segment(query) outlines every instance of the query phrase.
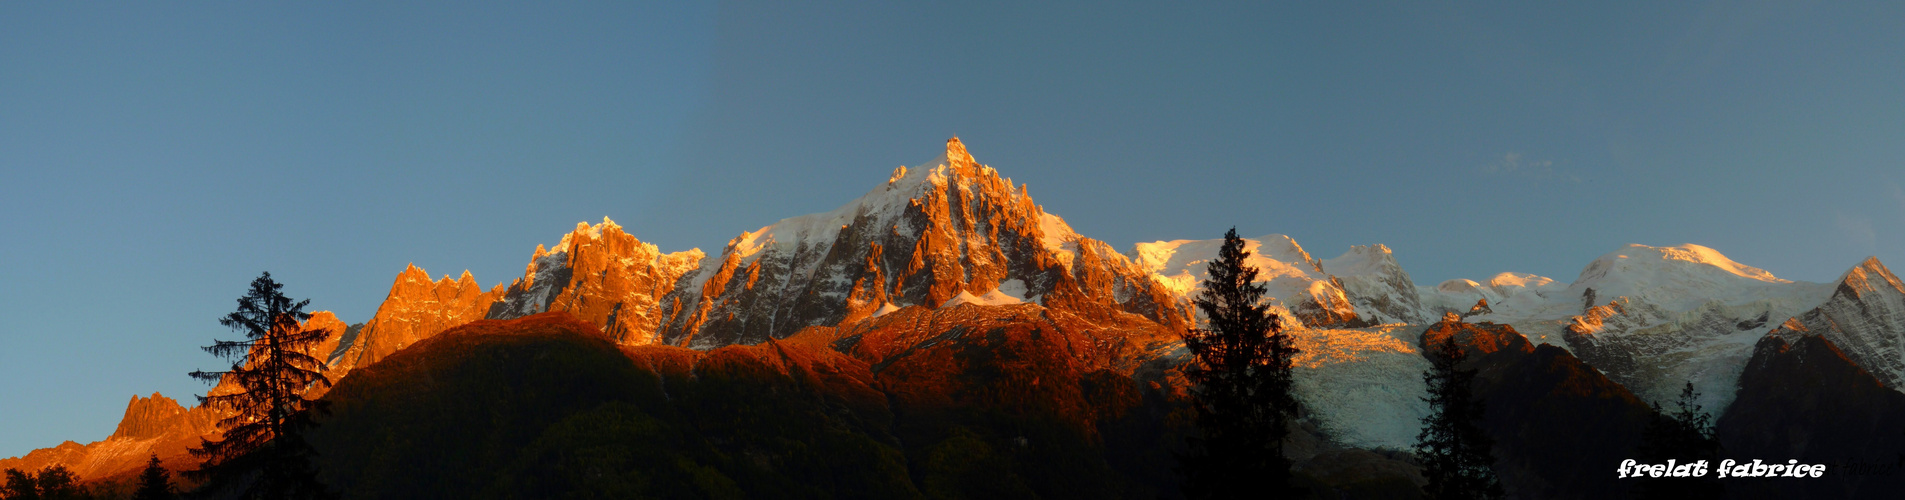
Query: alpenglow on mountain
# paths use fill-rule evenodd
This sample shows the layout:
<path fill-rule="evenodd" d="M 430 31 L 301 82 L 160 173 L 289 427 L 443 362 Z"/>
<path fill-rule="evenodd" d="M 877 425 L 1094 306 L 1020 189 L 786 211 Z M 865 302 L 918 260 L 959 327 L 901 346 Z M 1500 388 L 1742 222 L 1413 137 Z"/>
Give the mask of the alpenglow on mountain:
<path fill-rule="evenodd" d="M 324 312 L 307 324 L 329 328 L 335 336 L 322 349 L 336 381 L 443 333 L 479 320 L 509 320 L 557 311 L 592 326 L 624 349 L 663 347 L 708 352 L 726 346 L 768 345 L 797 337 L 864 361 L 873 377 L 935 372 L 927 358 L 953 346 L 984 328 L 1032 328 L 1073 375 L 1101 370 L 1170 387 L 1170 374 L 1187 358 L 1177 334 L 1200 323 L 1191 303 L 1222 240 L 1139 242 L 1123 251 L 1080 234 L 1032 200 L 1029 188 L 976 161 L 956 137 L 938 159 L 896 169 L 858 198 L 828 212 L 783 219 L 735 237 L 714 253 L 695 249 L 665 253 L 610 220 L 577 226 L 550 246 L 536 245 L 522 276 L 484 289 L 470 273 L 437 279 L 413 265 L 401 270 L 375 316 L 351 326 Z M 1332 258 L 1316 257 L 1289 236 L 1274 234 L 1248 239 L 1247 248 L 1282 325 L 1305 351 L 1299 360 L 1297 388 L 1316 427 L 1335 446 L 1366 450 L 1407 449 L 1427 408 L 1422 401 L 1420 340 L 1426 331 L 1486 340 L 1480 355 L 1508 345 L 1513 354 L 1489 358 L 1504 366 L 1565 366 L 1563 379 L 1621 404 L 1583 407 L 1628 420 L 1644 403 L 1670 400 L 1690 381 L 1716 416 L 1733 405 L 1742 379 L 1765 379 L 1748 365 L 1769 338 L 1787 345 L 1830 345 L 1851 367 L 1895 393 L 1905 382 L 1905 285 L 1875 258 L 1859 263 L 1833 284 L 1788 281 L 1699 245 L 1627 245 L 1589 262 L 1571 282 L 1507 271 L 1480 282 L 1461 278 L 1432 285 L 1415 283 L 1387 245 L 1358 245 Z M 201 436 L 216 435 L 208 409 L 183 407 L 156 394 L 134 399 L 119 433 L 86 446 L 71 442 L 0 463 L 0 467 L 33 469 L 63 462 L 90 479 L 123 474 L 147 453 L 176 456 Z"/>

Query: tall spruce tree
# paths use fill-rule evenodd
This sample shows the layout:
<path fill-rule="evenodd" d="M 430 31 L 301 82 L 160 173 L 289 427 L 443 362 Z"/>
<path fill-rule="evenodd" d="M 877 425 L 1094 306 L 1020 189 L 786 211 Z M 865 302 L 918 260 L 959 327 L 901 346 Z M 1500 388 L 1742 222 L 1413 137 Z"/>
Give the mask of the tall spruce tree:
<path fill-rule="evenodd" d="M 214 391 L 199 398 L 202 405 L 227 412 L 230 416 L 220 421 L 222 440 L 204 439 L 201 446 L 190 451 L 205 462 L 187 475 L 205 481 L 200 491 L 243 498 L 300 499 L 332 496 L 318 480 L 311 459 L 316 453 L 303 438 L 303 431 L 314 425 L 313 412 L 324 412 L 324 402 L 304 399 L 304 395 L 310 388 L 330 386 L 323 361 L 307 353 L 330 334 L 326 329 L 303 330 L 299 323 L 312 317 L 303 310 L 310 300 L 292 302 L 267 272 L 253 281 L 247 294 L 238 299 L 238 309 L 220 320 L 220 324 L 244 333 L 247 339 L 234 341 L 217 340 L 203 350 L 234 362 L 228 371 L 196 371 L 190 375 L 213 385 L 225 380 L 236 386 L 232 391 Z"/>
<path fill-rule="evenodd" d="M 170 500 L 176 498 L 169 471 L 165 468 L 155 454 L 150 457 L 148 464 L 139 477 L 137 489 L 132 500 Z"/>
<path fill-rule="evenodd" d="M 1186 376 L 1196 385 L 1192 393 L 1202 437 L 1192 437 L 1187 454 L 1181 456 L 1180 472 L 1185 476 L 1185 494 L 1192 498 L 1293 498 L 1303 493 L 1290 483 L 1291 462 L 1282 454 L 1290 420 L 1299 412 L 1299 403 L 1292 393 L 1292 360 L 1299 351 L 1279 327 L 1264 298 L 1266 287 L 1256 282 L 1259 270 L 1246 264 L 1250 253 L 1234 228 L 1227 232 L 1217 259 L 1208 265 L 1204 289 L 1193 301 L 1206 317 L 1208 329 L 1189 329 L 1182 338 L 1195 359 L 1186 369 Z"/>
<path fill-rule="evenodd" d="M 1428 397 L 1423 399 L 1430 404 L 1431 414 L 1423 419 L 1424 426 L 1418 435 L 1416 450 L 1428 482 L 1424 492 L 1426 498 L 1455 500 L 1500 499 L 1506 494 L 1493 468 L 1492 440 L 1479 426 L 1485 411 L 1485 403 L 1472 397 L 1471 388 L 1476 371 L 1458 368 L 1467 356 L 1452 336 L 1425 348 L 1433 367 L 1423 375 L 1428 389 Z"/>
<path fill-rule="evenodd" d="M 1701 460 L 1707 460 L 1708 468 L 1706 476 L 1687 478 L 1645 478 L 1635 485 L 1635 497 L 1641 499 L 1695 499 L 1724 498 L 1725 488 L 1713 470 L 1717 465 L 1721 449 L 1711 418 L 1696 401 L 1700 396 L 1689 380 L 1674 403 L 1672 412 L 1664 411 L 1658 401 L 1652 405 L 1654 413 L 1643 433 L 1643 440 L 1636 453 L 1642 463 L 1666 463 L 1670 459 L 1680 463 L 1691 463 Z"/>

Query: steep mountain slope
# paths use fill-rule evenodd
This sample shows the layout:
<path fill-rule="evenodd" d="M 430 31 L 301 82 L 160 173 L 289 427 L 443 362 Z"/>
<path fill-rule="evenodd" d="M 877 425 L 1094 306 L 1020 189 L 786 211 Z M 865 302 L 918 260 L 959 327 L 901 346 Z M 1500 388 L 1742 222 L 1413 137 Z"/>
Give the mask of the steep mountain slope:
<path fill-rule="evenodd" d="M 1469 356 L 1463 368 L 1479 370 L 1473 386 L 1474 396 L 1485 400 L 1484 428 L 1495 440 L 1495 467 L 1510 495 L 1525 498 L 1620 498 L 1631 485 L 1612 480 L 1607 466 L 1632 457 L 1651 411 L 1635 394 L 1557 346 L 1532 344 L 1511 326 L 1446 320 L 1429 327 L 1422 335 L 1422 346 L 1453 337 Z"/>
<path fill-rule="evenodd" d="M 1869 258 L 1842 276 L 1829 299 L 1822 304 L 1780 325 L 1770 335 L 1790 337 L 1798 333 L 1812 333 L 1829 340 L 1855 364 L 1869 372 L 1884 385 L 1895 390 L 1905 390 L 1905 284 L 1875 258 Z"/>
<path fill-rule="evenodd" d="M 964 294 L 979 297 L 998 292 L 1016 301 L 1037 303 L 1097 320 L 1111 320 L 1121 314 L 1136 314 L 1163 324 L 1182 324 L 1187 313 L 1156 283 L 1103 243 L 1077 235 L 1061 220 L 1034 204 L 1024 185 L 1015 186 L 991 168 L 977 163 L 956 138 L 948 141 L 945 154 L 925 165 L 897 169 L 885 184 L 834 211 L 787 219 L 737 237 L 717 257 L 706 260 L 661 301 L 662 343 L 702 348 L 788 337 L 804 327 L 850 323 L 888 309 L 916 305 L 939 307 Z"/>
<path fill-rule="evenodd" d="M 1694 245 L 1659 247 L 1633 246 L 1601 257 L 1586 268 L 1567 292 L 1578 293 L 1587 309 L 1565 328 L 1564 337 L 1577 356 L 1602 369 L 1649 401 L 1669 401 L 1688 380 L 1703 394 L 1702 406 L 1723 409 L 1731 400 L 1735 382 L 1760 335 L 1776 326 L 1780 320 L 1823 302 L 1831 288 L 1826 285 L 1782 280 L 1762 270 L 1734 262 L 1711 249 Z"/>
<path fill-rule="evenodd" d="M 1421 326 L 1386 325 L 1378 327 L 1354 329 L 1306 329 L 1289 332 L 1300 352 L 1293 363 L 1295 390 L 1310 420 L 1335 443 L 1351 448 L 1401 450 L 1412 447 L 1420 427 L 1420 419 L 1428 415 L 1427 394 L 1422 375 L 1430 365 L 1417 349 Z"/>
<path fill-rule="evenodd" d="M 1905 432 L 1898 423 L 1905 420 L 1905 394 L 1886 387 L 1870 372 L 1859 367 L 1825 335 L 1787 330 L 1766 335 L 1759 341 L 1738 382 L 1739 396 L 1718 420 L 1717 429 L 1727 456 L 1743 459 L 1766 459 L 1770 462 L 1796 458 L 1801 463 L 1828 465 L 1823 478 L 1743 480 L 1728 484 L 1728 491 L 1734 498 L 1895 498 L 1905 486 Z"/>
<path fill-rule="evenodd" d="M 473 322 L 424 340 L 357 372 L 329 394 L 335 411 L 310 437 L 320 451 L 324 479 L 352 498 L 435 496 L 513 498 L 569 494 L 624 497 L 879 498 L 976 498 L 1031 493 L 1047 498 L 1152 498 L 1162 490 L 1110 465 L 1121 452 L 1109 442 L 1155 443 L 1137 422 L 1149 418 L 1134 382 L 1076 362 L 1053 322 L 1019 322 L 970 329 L 947 315 L 1038 315 L 1036 304 L 1010 307 L 909 308 L 872 330 L 859 330 L 863 343 L 921 324 L 951 325 L 957 336 L 939 332 L 882 366 L 827 347 L 838 340 L 824 326 L 782 340 L 699 351 L 667 346 L 617 346 L 595 326 L 560 312 Z M 1156 454 L 1135 459 L 1144 474 L 1169 470 Z"/>

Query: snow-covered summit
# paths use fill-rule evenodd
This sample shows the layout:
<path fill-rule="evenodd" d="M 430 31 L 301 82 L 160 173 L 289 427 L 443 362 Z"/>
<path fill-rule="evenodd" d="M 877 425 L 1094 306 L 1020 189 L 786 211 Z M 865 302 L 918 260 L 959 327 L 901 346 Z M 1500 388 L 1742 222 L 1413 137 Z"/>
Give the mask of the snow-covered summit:
<path fill-rule="evenodd" d="M 1501 273 L 1482 283 L 1461 278 L 1418 289 L 1428 313 L 1444 311 L 1467 312 L 1481 299 L 1490 305 L 1468 321 L 1508 323 L 1537 343 L 1565 347 L 1648 401 L 1669 401 L 1686 381 L 1693 381 L 1708 408 L 1723 408 L 1732 399 L 1734 383 L 1758 338 L 1784 319 L 1821 303 L 1832 291 L 1829 285 L 1784 280 L 1760 268 L 1736 262 L 1715 249 L 1693 244 L 1660 247 L 1630 244 L 1601 255 L 1586 265 L 1573 282 L 1565 284 L 1533 274 Z"/>
<path fill-rule="evenodd" d="M 1631 244 L 1597 258 L 1584 268 L 1569 290 L 1587 296 L 1590 289 L 1596 299 L 1624 296 L 1674 309 L 1686 309 L 1711 300 L 1719 300 L 1730 303 L 1759 300 L 1789 288 L 1780 286 L 1792 283 L 1761 269 L 1735 262 L 1714 249 L 1692 244 L 1664 247 Z"/>
<path fill-rule="evenodd" d="M 784 219 L 738 236 L 725 247 L 720 258 L 705 259 L 664 301 L 663 342 L 703 348 L 789 336 L 803 327 L 857 321 L 888 309 L 909 306 L 941 307 L 968 296 L 979 303 L 1005 303 L 1004 298 L 1095 313 L 1104 318 L 1115 310 L 1171 322 L 1179 308 L 1124 257 L 1095 241 L 1078 235 L 1065 221 L 1034 203 L 1027 189 L 974 160 L 962 142 L 953 137 L 939 156 L 922 164 L 894 169 L 884 182 L 834 210 Z M 1023 284 L 1022 293 L 991 293 L 1014 281 Z"/>
<path fill-rule="evenodd" d="M 1287 235 L 1272 234 L 1245 239 L 1246 264 L 1258 269 L 1257 281 L 1264 283 L 1273 305 L 1287 308 L 1310 326 L 1331 326 L 1419 321 L 1419 304 L 1409 277 L 1394 260 L 1389 249 L 1384 245 L 1353 246 L 1344 255 L 1326 261 L 1317 259 Z M 1173 294 L 1186 301 L 1195 296 L 1207 276 L 1207 265 L 1216 259 L 1223 239 L 1162 241 L 1136 244 L 1129 255 L 1136 265 Z"/>
<path fill-rule="evenodd" d="M 1419 291 L 1425 316 L 1437 316 L 1445 312 L 1465 313 L 1482 301 L 1489 303 L 1489 309 L 1478 321 L 1490 321 L 1514 324 L 1524 322 L 1531 319 L 1553 321 L 1578 313 L 1581 308 L 1570 299 L 1562 300 L 1569 285 L 1543 276 L 1525 273 L 1501 272 L 1482 283 L 1467 279 L 1450 279 L 1431 287 L 1424 286 Z"/>
<path fill-rule="evenodd" d="M 1424 314 L 1414 282 L 1395 259 L 1392 250 L 1383 244 L 1353 245 L 1341 256 L 1320 262 L 1318 267 L 1336 279 L 1360 311 L 1364 311 L 1366 322 L 1377 323 L 1422 323 L 1431 316 Z"/>
<path fill-rule="evenodd" d="M 1135 244 L 1130 256 L 1139 268 L 1148 272 L 1174 294 L 1185 297 L 1192 297 L 1207 277 L 1207 266 L 1217 258 L 1223 239 L 1205 240 L 1177 240 Z M 1288 300 L 1309 287 L 1310 282 L 1328 279 L 1310 255 L 1290 237 L 1278 233 L 1245 239 L 1245 251 L 1251 253 L 1244 263 L 1258 270 L 1258 281 L 1268 282 L 1272 289 L 1269 294 L 1273 298 Z"/>
<path fill-rule="evenodd" d="M 789 250 L 804 245 L 817 248 L 831 244 L 843 230 L 860 218 L 865 217 L 884 222 L 901 222 L 898 217 L 922 195 L 937 188 L 950 187 L 966 191 L 975 189 L 974 183 L 994 182 L 1002 183 L 1010 203 L 1029 199 L 1024 186 L 1018 185 L 1016 191 L 1011 179 L 999 176 L 993 168 L 977 164 L 957 137 L 947 140 L 945 153 L 917 166 L 897 168 L 886 183 L 831 211 L 786 218 L 753 231 L 745 232 L 728 243 L 727 249 L 743 259 L 742 263 L 751 263 L 763 249 L 776 245 Z M 1050 226 L 1072 236 L 1076 236 L 1061 219 L 1051 215 Z"/>

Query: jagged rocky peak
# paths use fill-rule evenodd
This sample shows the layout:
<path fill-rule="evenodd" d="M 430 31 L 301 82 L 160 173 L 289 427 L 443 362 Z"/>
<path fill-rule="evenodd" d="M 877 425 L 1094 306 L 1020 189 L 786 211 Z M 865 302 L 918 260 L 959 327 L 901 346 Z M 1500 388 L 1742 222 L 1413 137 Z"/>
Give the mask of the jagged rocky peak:
<path fill-rule="evenodd" d="M 423 268 L 410 264 L 395 278 L 390 292 L 373 317 L 362 326 L 347 347 L 336 349 L 330 359 L 333 380 L 355 368 L 367 366 L 400 349 L 448 329 L 483 317 L 504 289 L 501 284 L 484 291 L 467 270 L 454 280 L 447 275 L 433 281 Z M 338 321 L 334 326 L 340 336 L 348 327 Z"/>
<path fill-rule="evenodd" d="M 655 245 L 640 241 L 606 216 L 600 224 L 579 223 L 552 248 L 538 246 L 523 276 L 510 284 L 501 298 L 490 307 L 487 317 L 491 319 L 510 319 L 548 311 L 563 311 L 595 325 L 622 343 L 635 345 L 654 344 L 660 321 L 658 301 L 674 289 L 682 275 L 699 267 L 706 255 L 698 249 L 663 254 Z"/>
<path fill-rule="evenodd" d="M 1845 273 L 1835 285 L 1831 296 L 1818 306 L 1786 321 L 1766 335 L 1790 339 L 1806 334 L 1816 335 L 1828 340 L 1842 350 L 1847 358 L 1871 373 L 1885 386 L 1898 390 L 1905 387 L 1905 284 L 1876 258 L 1868 258 Z"/>
<path fill-rule="evenodd" d="M 142 439 L 159 436 L 171 430 L 175 422 L 187 413 L 187 409 L 174 400 L 155 392 L 149 397 L 133 396 L 129 402 L 121 421 L 110 438 Z"/>
<path fill-rule="evenodd" d="M 1444 342 L 1453 341 L 1469 355 L 1471 365 L 1482 356 L 1502 351 L 1523 352 L 1533 352 L 1535 348 L 1528 340 L 1511 326 L 1488 323 L 1465 323 L 1461 316 L 1453 312 L 1443 314 L 1442 320 L 1429 326 L 1421 335 L 1418 345 L 1426 355 L 1432 348 Z"/>
<path fill-rule="evenodd" d="M 66 466 L 83 483 L 115 476 L 125 477 L 134 473 L 145 464 L 147 457 L 156 455 L 164 459 L 187 455 L 187 448 L 201 445 L 201 437 L 216 437 L 218 414 L 201 407 L 185 408 L 172 399 L 155 392 L 149 397 L 132 396 L 117 428 L 108 438 L 83 445 L 68 440 L 53 448 L 35 450 L 21 457 L 0 458 L 0 469 L 35 471 L 55 464 Z"/>
<path fill-rule="evenodd" d="M 318 311 L 298 325 L 301 331 L 324 330 L 327 334 L 320 342 L 305 349 L 303 353 L 321 361 L 335 360 L 337 355 L 350 346 L 352 327 L 336 317 L 332 311 Z M 207 392 L 211 394 L 229 394 L 239 390 L 236 381 L 225 378 Z M 347 367 L 340 371 L 333 362 L 327 369 L 327 375 L 333 382 L 349 371 Z M 321 386 L 314 386 L 306 395 L 312 398 L 321 397 L 326 389 Z"/>
<path fill-rule="evenodd" d="M 961 141 L 948 139 L 944 154 L 926 164 L 895 170 L 886 182 L 834 211 L 789 218 L 738 236 L 723 249 L 721 257 L 708 259 L 684 277 L 680 286 L 661 301 L 664 320 L 660 334 L 663 342 L 700 347 L 756 342 L 791 335 L 803 327 L 857 321 L 882 311 L 908 306 L 940 307 L 960 297 L 1003 296 L 1012 300 L 1075 310 L 1103 319 L 1129 312 L 1163 322 L 1181 316 L 1158 289 L 1124 258 L 1101 243 L 1077 235 L 1063 220 L 1035 205 L 1027 189 L 974 160 Z"/>
<path fill-rule="evenodd" d="M 1369 323 L 1420 323 L 1426 319 L 1416 286 L 1409 275 L 1395 259 L 1390 248 L 1382 244 L 1368 245 L 1353 245 L 1342 256 L 1319 262 L 1319 268 L 1339 280 L 1340 286 Z"/>
<path fill-rule="evenodd" d="M 955 136 L 946 140 L 946 158 L 948 162 L 954 165 L 965 166 L 970 166 L 976 164 L 976 162 L 966 149 L 962 142 Z"/>
<path fill-rule="evenodd" d="M 429 308 L 396 292 L 377 316 L 338 357 L 357 367 L 469 318 L 468 307 L 481 309 L 480 318 L 505 319 L 560 310 L 597 325 L 623 344 L 665 343 L 706 348 L 783 337 L 807 326 L 840 324 L 906 306 L 940 307 L 962 303 L 998 304 L 1024 302 L 1069 309 L 1102 320 L 1129 313 L 1155 321 L 1181 321 L 1185 314 L 1123 257 L 1101 243 L 1077 235 L 1064 221 L 1035 205 L 1026 189 L 976 161 L 956 138 L 947 142 L 944 153 L 927 164 L 893 170 L 887 182 L 835 211 L 786 219 L 736 237 L 713 259 L 697 249 L 666 254 L 632 236 L 608 218 L 596 225 L 580 224 L 552 247 L 538 246 L 522 278 L 491 292 L 462 294 L 453 304 L 436 301 L 436 319 L 410 319 L 394 341 L 389 333 L 397 316 L 417 316 Z M 400 276 L 399 283 L 424 281 L 420 270 Z"/>
<path fill-rule="evenodd" d="M 350 328 L 348 324 L 341 320 L 331 311 L 320 311 L 315 313 L 300 326 L 305 331 L 324 329 L 327 333 L 324 340 L 310 349 L 306 354 L 327 362 L 337 350 Z"/>
<path fill-rule="evenodd" d="M 1847 272 L 1840 280 L 1840 293 L 1862 296 L 1871 293 L 1890 294 L 1905 290 L 1905 285 L 1885 266 L 1875 257 L 1869 257 Z"/>

